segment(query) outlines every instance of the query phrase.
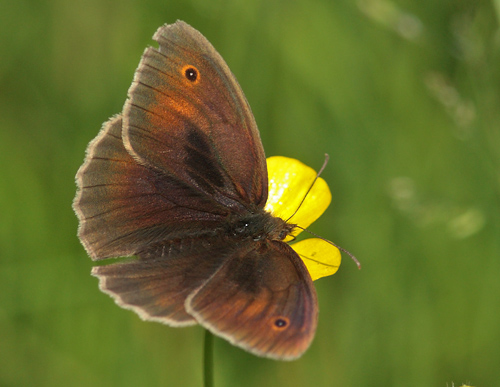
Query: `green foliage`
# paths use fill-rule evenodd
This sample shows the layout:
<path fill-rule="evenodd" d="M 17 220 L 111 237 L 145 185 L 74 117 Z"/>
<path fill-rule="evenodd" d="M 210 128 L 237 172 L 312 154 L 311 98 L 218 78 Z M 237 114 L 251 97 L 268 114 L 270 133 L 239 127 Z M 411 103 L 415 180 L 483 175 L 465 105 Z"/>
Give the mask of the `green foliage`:
<path fill-rule="evenodd" d="M 216 338 L 215 343 L 215 386 L 442 386 L 465 383 L 489 387 L 498 383 L 500 356 L 500 178 L 500 78 L 499 1 L 417 2 L 378 0 L 339 1 L 317 0 L 278 1 L 238 0 L 104 1 L 20 0 L 1 3 L 0 41 L 0 385 L 75 386 L 201 386 L 203 330 L 198 327 L 178 329 L 141 321 L 134 313 L 118 308 L 109 297 L 99 292 L 96 279 L 89 276 L 92 264 L 76 238 L 77 222 L 70 205 L 75 192 L 74 176 L 83 159 L 86 145 L 98 133 L 101 123 L 120 111 L 140 56 L 158 26 L 181 18 L 201 31 L 217 48 L 239 80 L 255 113 L 267 154 L 294 157 L 318 168 L 326 151 L 332 158 L 323 176 L 332 189 L 333 203 L 312 230 L 352 251 L 364 264 L 361 271 L 346 257 L 337 275 L 316 282 L 321 310 L 316 340 L 303 358 L 291 364 L 256 358 Z"/>

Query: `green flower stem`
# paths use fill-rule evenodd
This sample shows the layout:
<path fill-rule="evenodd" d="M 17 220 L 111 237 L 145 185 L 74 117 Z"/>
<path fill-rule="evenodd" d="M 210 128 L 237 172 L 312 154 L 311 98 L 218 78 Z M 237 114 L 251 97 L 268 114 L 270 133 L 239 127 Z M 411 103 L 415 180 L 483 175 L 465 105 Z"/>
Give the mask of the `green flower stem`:
<path fill-rule="evenodd" d="M 204 346 L 204 371 L 203 369 L 204 377 L 204 387 L 214 387 L 213 370 L 213 336 L 210 331 L 206 329 L 205 331 Z"/>

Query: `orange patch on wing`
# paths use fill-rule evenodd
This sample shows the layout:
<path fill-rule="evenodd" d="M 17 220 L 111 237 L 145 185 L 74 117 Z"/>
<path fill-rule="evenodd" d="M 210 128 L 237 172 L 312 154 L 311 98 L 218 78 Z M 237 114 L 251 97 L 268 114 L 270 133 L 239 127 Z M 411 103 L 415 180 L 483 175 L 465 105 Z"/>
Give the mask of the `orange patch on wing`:
<path fill-rule="evenodd" d="M 156 101 L 149 110 L 154 113 L 150 115 L 151 122 L 154 126 L 161 127 L 167 123 L 172 130 L 177 126 L 180 130 L 184 130 L 184 125 L 186 122 L 193 121 L 199 122 L 203 120 L 204 121 L 203 117 L 195 104 L 181 97 L 177 98 L 174 96 L 167 96 L 159 93 L 156 97 Z M 208 122 L 204 123 L 205 126 L 209 126 Z M 178 125 L 172 124 L 176 122 L 180 123 Z"/>

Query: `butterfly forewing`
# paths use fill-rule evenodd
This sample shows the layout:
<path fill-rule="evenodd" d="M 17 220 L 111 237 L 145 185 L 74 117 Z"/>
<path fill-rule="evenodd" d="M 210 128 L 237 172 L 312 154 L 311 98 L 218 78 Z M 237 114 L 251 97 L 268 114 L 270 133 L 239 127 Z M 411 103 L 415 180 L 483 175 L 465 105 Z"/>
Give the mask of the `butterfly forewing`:
<path fill-rule="evenodd" d="M 81 167 L 77 175 L 78 192 L 74 202 L 74 208 L 80 220 L 79 237 L 93 259 L 132 255 L 144 249 L 147 245 L 168 239 L 199 233 L 208 228 L 216 228 L 230 211 L 206 195 L 202 195 L 187 184 L 138 163 L 125 150 L 122 140 L 122 120 L 120 116 L 116 116 L 106 123 L 98 136 L 89 146 L 85 163 Z"/>
<path fill-rule="evenodd" d="M 147 48 L 137 70 L 124 109 L 124 143 L 131 154 L 142 163 L 176 177 L 217 201 L 237 211 L 251 204 L 263 206 L 267 198 L 267 173 L 264 153 L 253 115 L 240 87 L 223 60 L 210 43 L 198 32 L 183 22 L 160 27 L 153 38 L 159 42 L 159 49 Z"/>

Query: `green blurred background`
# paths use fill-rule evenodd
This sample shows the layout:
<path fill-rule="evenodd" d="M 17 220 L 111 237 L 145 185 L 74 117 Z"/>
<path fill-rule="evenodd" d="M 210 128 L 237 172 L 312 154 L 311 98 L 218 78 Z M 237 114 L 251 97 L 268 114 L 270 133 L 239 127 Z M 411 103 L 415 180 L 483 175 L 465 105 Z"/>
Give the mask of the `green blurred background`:
<path fill-rule="evenodd" d="M 181 18 L 202 32 L 221 53 L 238 79 L 255 113 L 267 154 L 293 156 L 318 169 L 327 151 L 332 159 L 324 174 L 333 192 L 332 206 L 310 229 L 352 251 L 364 263 L 361 271 L 346 257 L 337 275 L 316 282 L 321 312 L 316 338 L 308 352 L 298 361 L 288 363 L 256 358 L 217 338 L 215 342 L 215 386 L 450 386 L 468 382 L 475 386 L 500 386 L 500 36 L 499 31 L 500 1 L 421 2 L 376 0 L 344 1 L 184 0 L 180 1 L 19 0 L 0 3 L 0 386 L 201 386 L 203 330 L 199 327 L 177 329 L 141 320 L 132 312 L 123 310 L 97 288 L 97 280 L 89 275 L 92 264 L 76 237 L 77 220 L 70 206 L 75 193 L 74 175 L 83 161 L 85 148 L 107 118 L 120 112 L 141 55 L 158 26 Z"/>

